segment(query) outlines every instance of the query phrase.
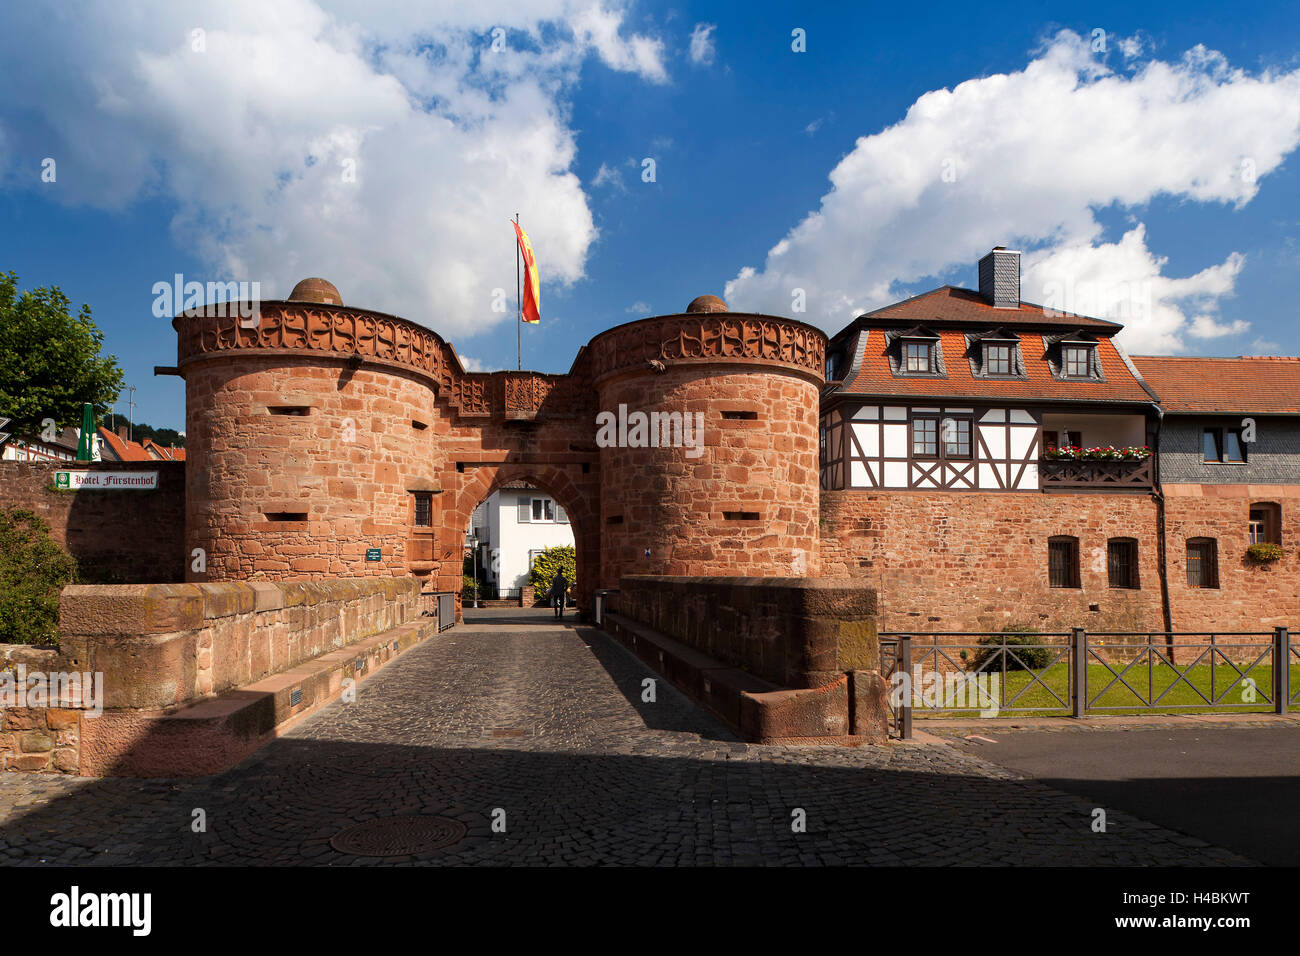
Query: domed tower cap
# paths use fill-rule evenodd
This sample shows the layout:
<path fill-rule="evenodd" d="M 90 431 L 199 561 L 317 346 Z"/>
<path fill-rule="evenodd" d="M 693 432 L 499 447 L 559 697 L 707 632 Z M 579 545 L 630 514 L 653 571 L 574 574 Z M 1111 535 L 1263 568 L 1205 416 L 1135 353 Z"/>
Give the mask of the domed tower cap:
<path fill-rule="evenodd" d="M 324 304 L 343 305 L 339 292 L 333 284 L 322 278 L 314 277 L 302 280 L 295 285 L 288 298 L 289 301 L 308 302 Z"/>
<path fill-rule="evenodd" d="M 726 302 L 716 295 L 703 295 L 694 299 L 686 308 L 686 313 L 712 313 L 729 311 Z"/>

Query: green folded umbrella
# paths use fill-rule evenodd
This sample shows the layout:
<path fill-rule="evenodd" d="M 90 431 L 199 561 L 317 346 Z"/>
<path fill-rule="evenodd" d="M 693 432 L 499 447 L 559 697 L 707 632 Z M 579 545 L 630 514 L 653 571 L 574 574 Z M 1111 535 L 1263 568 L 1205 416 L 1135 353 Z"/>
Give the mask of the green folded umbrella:
<path fill-rule="evenodd" d="M 91 403 L 84 403 L 83 407 L 81 428 L 77 456 L 77 461 L 91 461 L 93 457 L 93 411 Z"/>

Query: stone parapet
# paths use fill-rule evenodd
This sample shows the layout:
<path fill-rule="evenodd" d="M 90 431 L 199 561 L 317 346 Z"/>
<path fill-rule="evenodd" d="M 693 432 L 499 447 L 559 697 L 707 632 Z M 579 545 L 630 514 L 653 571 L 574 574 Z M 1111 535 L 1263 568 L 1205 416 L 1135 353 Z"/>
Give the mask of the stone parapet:
<path fill-rule="evenodd" d="M 853 579 L 815 578 L 679 577 L 629 574 L 621 579 L 617 611 L 702 653 L 785 689 L 821 687 L 851 670 L 879 670 L 875 591 Z"/>
<path fill-rule="evenodd" d="M 420 588 L 414 577 L 239 583 L 106 586 L 68 586 L 62 593 L 60 605 L 61 669 L 104 673 L 104 708 L 165 708 L 207 697 L 285 670 L 311 658 L 404 623 L 420 614 Z"/>

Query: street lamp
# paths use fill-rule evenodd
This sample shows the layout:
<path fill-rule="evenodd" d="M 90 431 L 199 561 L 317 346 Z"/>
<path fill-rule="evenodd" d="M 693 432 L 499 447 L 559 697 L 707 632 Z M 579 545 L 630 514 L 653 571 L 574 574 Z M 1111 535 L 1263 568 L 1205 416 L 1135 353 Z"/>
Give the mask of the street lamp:
<path fill-rule="evenodd" d="M 476 532 L 472 532 L 470 539 L 473 555 L 473 586 L 474 608 L 478 610 L 479 604 L 477 574 L 478 566 L 478 538 Z"/>

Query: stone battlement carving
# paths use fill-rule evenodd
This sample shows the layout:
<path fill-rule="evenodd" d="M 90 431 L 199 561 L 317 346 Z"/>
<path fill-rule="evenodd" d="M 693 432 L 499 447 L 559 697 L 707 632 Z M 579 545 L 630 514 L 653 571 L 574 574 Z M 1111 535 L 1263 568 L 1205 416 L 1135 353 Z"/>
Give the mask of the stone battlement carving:
<path fill-rule="evenodd" d="M 782 365 L 808 373 L 820 382 L 824 374 L 826 337 L 820 330 L 802 323 L 773 317 L 730 313 L 691 313 L 645 320 L 614 328 L 592 339 L 594 379 L 598 380 L 621 371 L 646 369 L 653 360 L 668 363 L 700 363 L 728 361 Z"/>
<path fill-rule="evenodd" d="M 188 362 L 209 354 L 237 350 L 306 351 L 332 353 L 341 357 L 354 357 L 406 367 L 445 385 L 451 373 L 445 353 L 447 346 L 438 335 L 405 320 L 366 310 L 286 302 L 271 301 L 259 303 L 259 314 L 250 327 L 233 307 L 208 306 L 203 312 L 196 310 L 178 315 L 172 322 L 178 333 L 178 365 L 182 367 Z"/>

